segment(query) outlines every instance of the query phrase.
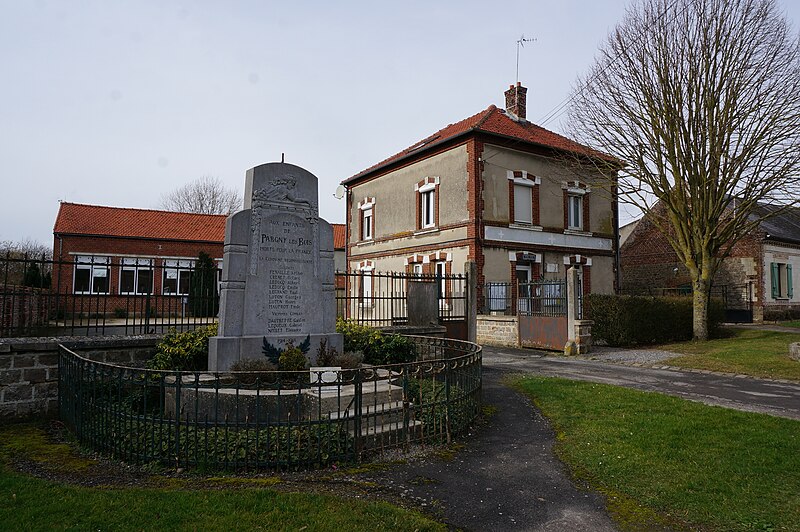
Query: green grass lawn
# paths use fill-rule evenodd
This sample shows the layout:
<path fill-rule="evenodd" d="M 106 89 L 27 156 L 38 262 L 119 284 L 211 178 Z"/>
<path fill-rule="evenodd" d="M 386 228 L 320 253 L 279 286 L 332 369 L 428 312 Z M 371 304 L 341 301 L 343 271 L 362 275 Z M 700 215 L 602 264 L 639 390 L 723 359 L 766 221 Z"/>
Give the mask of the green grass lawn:
<path fill-rule="evenodd" d="M 607 496 L 609 511 L 621 528 L 628 530 L 657 529 L 661 527 L 721 530 L 800 530 L 800 422 L 766 415 L 741 412 L 692 402 L 673 397 L 606 385 L 547 378 L 525 377 L 516 382 L 517 387 L 529 395 L 552 422 L 557 434 L 556 450 L 560 458 L 568 464 L 576 478 L 584 480 Z"/>
<path fill-rule="evenodd" d="M 167 478 L 163 479 L 164 488 L 142 487 L 107 487 L 89 488 L 35 478 L 10 471 L 9 461 L 23 458 L 46 471 L 66 473 L 76 476 L 90 470 L 96 473 L 104 464 L 75 455 L 69 445 L 49 443 L 39 428 L 28 425 L 0 427 L 0 530 L 309 530 L 446 530 L 443 526 L 417 513 L 382 502 L 369 502 L 317 494 L 280 492 L 268 487 L 279 481 L 275 478 L 259 479 L 193 479 L 194 485 L 204 481 L 206 488 L 191 487 L 193 483 Z"/>
<path fill-rule="evenodd" d="M 800 320 L 795 320 L 791 321 L 779 322 L 778 325 L 783 326 L 791 327 L 800 328 Z"/>
<path fill-rule="evenodd" d="M 659 346 L 659 348 L 683 354 L 676 358 L 665 360 L 665 364 L 682 367 L 743 374 L 765 378 L 776 378 L 800 381 L 800 363 L 789 358 L 789 343 L 800 342 L 800 330 L 798 334 L 746 329 L 729 329 L 730 337 L 715 339 L 704 342 L 683 342 Z"/>

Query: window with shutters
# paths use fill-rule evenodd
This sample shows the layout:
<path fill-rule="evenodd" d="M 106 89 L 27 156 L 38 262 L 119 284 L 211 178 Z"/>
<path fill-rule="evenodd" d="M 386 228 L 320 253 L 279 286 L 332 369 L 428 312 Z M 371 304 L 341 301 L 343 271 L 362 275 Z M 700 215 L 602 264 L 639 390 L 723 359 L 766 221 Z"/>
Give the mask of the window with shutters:
<path fill-rule="evenodd" d="M 793 298 L 792 265 L 785 263 L 771 263 L 771 277 L 772 299 L 789 299 Z"/>

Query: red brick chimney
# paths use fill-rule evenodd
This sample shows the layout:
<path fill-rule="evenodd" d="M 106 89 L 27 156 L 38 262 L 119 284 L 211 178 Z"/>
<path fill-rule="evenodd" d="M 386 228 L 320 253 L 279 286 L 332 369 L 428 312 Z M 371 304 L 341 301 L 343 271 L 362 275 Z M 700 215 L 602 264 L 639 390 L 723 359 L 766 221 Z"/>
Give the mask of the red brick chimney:
<path fill-rule="evenodd" d="M 509 89 L 505 91 L 506 111 L 521 120 L 526 120 L 526 97 L 527 87 L 522 86 L 520 82 L 517 82 L 516 86 L 510 85 Z"/>

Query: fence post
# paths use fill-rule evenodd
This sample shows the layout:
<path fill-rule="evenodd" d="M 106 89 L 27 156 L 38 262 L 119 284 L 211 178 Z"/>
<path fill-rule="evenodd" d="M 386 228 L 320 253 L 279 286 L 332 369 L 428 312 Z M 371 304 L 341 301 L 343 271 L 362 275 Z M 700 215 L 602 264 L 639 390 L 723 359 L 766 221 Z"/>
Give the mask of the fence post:
<path fill-rule="evenodd" d="M 568 344 L 577 342 L 575 330 L 575 323 L 577 316 L 577 308 L 578 310 L 577 299 L 578 294 L 577 287 L 578 280 L 577 269 L 572 265 L 567 271 L 566 289 L 567 301 L 567 328 Z"/>
<path fill-rule="evenodd" d="M 474 261 L 467 261 L 464 266 L 466 290 L 466 294 L 465 317 L 467 325 L 467 340 L 474 343 L 476 342 L 477 328 L 477 303 L 478 299 L 477 288 L 477 263 Z"/>
<path fill-rule="evenodd" d="M 354 440 L 356 455 L 356 461 L 360 463 L 363 446 L 361 426 L 362 422 L 362 369 L 355 369 L 354 388 Z"/>
<path fill-rule="evenodd" d="M 176 470 L 180 465 L 180 428 L 181 406 L 181 395 L 182 373 L 176 373 L 175 380 L 175 463 Z"/>

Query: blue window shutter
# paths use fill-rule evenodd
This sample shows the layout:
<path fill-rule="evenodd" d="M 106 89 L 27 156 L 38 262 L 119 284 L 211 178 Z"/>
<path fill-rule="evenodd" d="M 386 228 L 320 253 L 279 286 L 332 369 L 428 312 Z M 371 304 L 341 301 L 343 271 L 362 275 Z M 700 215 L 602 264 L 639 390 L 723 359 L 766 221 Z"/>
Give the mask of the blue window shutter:
<path fill-rule="evenodd" d="M 791 263 L 786 265 L 787 277 L 787 295 L 789 298 L 793 298 L 793 294 L 792 271 L 792 267 Z"/>
<path fill-rule="evenodd" d="M 778 264 L 776 263 L 771 263 L 771 278 L 772 298 L 776 300 L 779 296 L 779 281 L 778 277 L 779 273 Z"/>

